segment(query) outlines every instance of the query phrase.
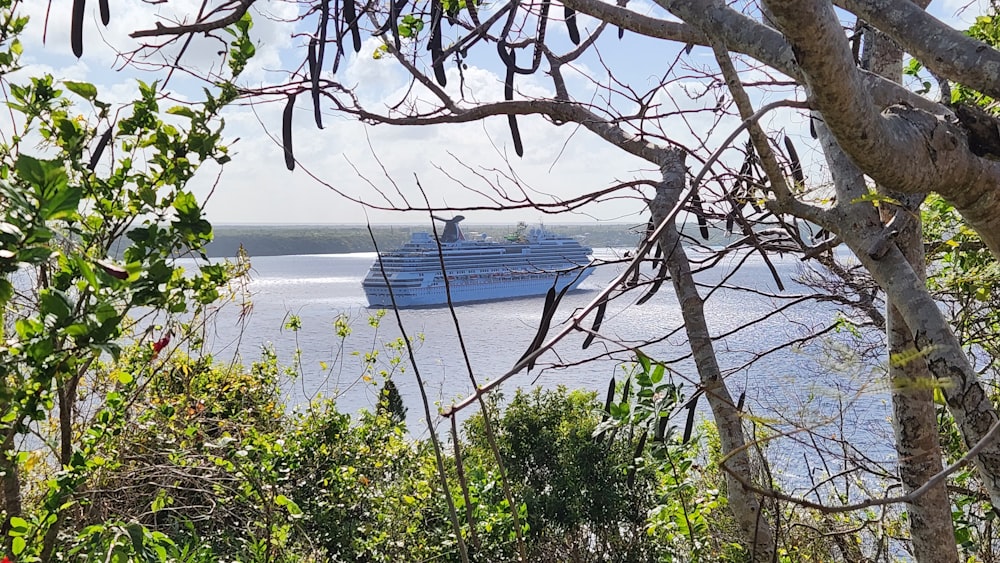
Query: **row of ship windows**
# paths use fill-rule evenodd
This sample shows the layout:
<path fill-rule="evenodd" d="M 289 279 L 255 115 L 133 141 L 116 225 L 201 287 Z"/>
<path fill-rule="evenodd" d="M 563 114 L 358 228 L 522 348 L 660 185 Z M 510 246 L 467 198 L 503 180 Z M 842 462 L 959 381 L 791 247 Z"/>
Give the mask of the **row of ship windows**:
<path fill-rule="evenodd" d="M 520 281 L 551 277 L 551 273 L 526 273 L 524 274 L 503 274 L 460 276 L 461 277 L 449 276 L 449 282 L 462 282 L 462 285 L 496 284 L 511 281 Z M 415 280 L 395 281 L 395 279 L 392 283 L 393 288 L 400 289 L 413 287 L 418 288 L 423 285 L 422 280 Z M 380 279 L 376 280 L 366 281 L 362 285 L 369 287 L 385 287 L 384 281 Z M 432 283 L 438 285 L 443 285 L 443 277 L 437 275 Z"/>
<path fill-rule="evenodd" d="M 476 269 L 495 268 L 507 270 L 518 269 L 533 269 L 569 267 L 588 264 L 589 260 L 584 259 L 578 260 L 570 260 L 560 257 L 554 259 L 545 259 L 528 261 L 522 264 L 513 264 L 499 260 L 485 261 L 481 260 L 471 261 L 446 261 L 446 268 L 450 270 L 463 267 Z M 384 260 L 383 265 L 387 270 L 398 271 L 435 271 L 441 269 L 439 262 L 400 262 L 392 260 Z"/>

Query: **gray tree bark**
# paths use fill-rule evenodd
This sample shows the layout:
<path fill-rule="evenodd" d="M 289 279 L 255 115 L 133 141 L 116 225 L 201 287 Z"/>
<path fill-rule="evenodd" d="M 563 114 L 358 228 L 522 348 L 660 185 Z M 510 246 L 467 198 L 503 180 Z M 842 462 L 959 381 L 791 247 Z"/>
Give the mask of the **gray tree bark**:
<path fill-rule="evenodd" d="M 838 20 L 828 0 L 766 0 L 778 26 L 791 45 L 816 109 L 842 148 L 863 172 L 880 184 L 890 186 L 896 191 L 909 194 L 938 193 L 953 205 L 979 234 L 994 256 L 1000 257 L 1000 163 L 979 157 L 970 150 L 966 131 L 949 119 L 907 105 L 897 105 L 880 112 L 856 67 Z"/>
<path fill-rule="evenodd" d="M 677 300 L 680 305 L 688 341 L 699 375 L 701 387 L 713 413 L 725 459 L 728 505 L 740 526 L 745 537 L 749 538 L 755 561 L 771 561 L 775 551 L 774 537 L 755 492 L 743 485 L 751 482 L 751 464 L 741 416 L 722 377 L 704 312 L 704 303 L 699 294 L 693 278 L 690 265 L 675 225 L 671 224 L 664 231 L 659 241 L 670 273 Z M 657 185 L 655 198 L 649 205 L 655 223 L 659 224 L 678 202 L 685 185 L 686 169 L 684 165 L 685 153 L 679 150 L 668 151 L 661 165 L 662 181 Z M 741 476 L 742 480 L 735 478 L 734 474 Z"/>
<path fill-rule="evenodd" d="M 886 330 L 890 359 L 888 371 L 892 392 L 893 420 L 899 474 L 906 494 L 916 490 L 943 469 L 942 456 L 933 393 L 934 380 L 923 357 L 914 353 L 913 336 L 897 306 L 887 301 Z M 942 482 L 929 490 L 907 506 L 913 551 L 918 563 L 958 563 L 958 551 L 954 540 L 954 528 L 946 483 Z M 901 202 L 901 206 L 882 206 L 881 220 L 887 224 L 892 218 L 891 212 L 902 213 L 904 227 L 893 240 L 921 282 L 927 279 L 920 210 L 923 197 L 896 193 L 888 186 L 880 186 L 879 191 Z M 902 76 L 902 52 L 894 41 L 877 30 L 867 28 L 863 37 L 862 63 L 872 72 L 891 80 L 900 81 Z M 895 361 L 891 358 L 908 358 Z"/>

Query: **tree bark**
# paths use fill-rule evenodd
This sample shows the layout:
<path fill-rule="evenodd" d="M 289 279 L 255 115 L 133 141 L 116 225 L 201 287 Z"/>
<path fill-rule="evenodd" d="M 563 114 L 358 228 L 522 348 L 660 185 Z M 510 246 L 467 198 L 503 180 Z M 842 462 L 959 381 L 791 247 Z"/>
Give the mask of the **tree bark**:
<path fill-rule="evenodd" d="M 934 385 L 940 386 L 948 407 L 955 419 L 966 445 L 970 447 L 982 440 L 998 420 L 998 415 L 953 331 L 920 277 L 915 272 L 895 244 L 890 244 L 879 257 L 871 253 L 873 242 L 885 238 L 885 230 L 876 210 L 868 203 L 854 200 L 866 190 L 863 175 L 841 149 L 835 140 L 820 123 L 817 130 L 837 191 L 838 204 L 827 213 L 823 226 L 840 236 L 886 293 L 887 301 L 896 308 L 913 337 L 911 341 L 930 371 Z M 1000 443 L 994 441 L 981 450 L 973 459 L 994 504 L 1000 501 Z"/>
<path fill-rule="evenodd" d="M 751 464 L 741 416 L 722 377 L 704 312 L 704 304 L 697 290 L 688 260 L 675 225 L 670 225 L 664 231 L 660 240 L 682 314 L 686 334 L 699 375 L 701 387 L 710 405 L 720 438 L 727 478 L 728 504 L 753 552 L 755 561 L 771 561 L 775 551 L 775 547 L 772 531 L 762 512 L 761 505 L 756 495 L 731 474 L 739 474 L 746 483 L 752 482 Z M 684 153 L 679 150 L 669 151 L 661 167 L 662 180 L 657 186 L 655 199 L 649 205 L 655 223 L 660 223 L 677 203 L 685 185 Z"/>
<path fill-rule="evenodd" d="M 872 220 L 855 213 L 839 212 L 840 218 L 831 224 L 886 293 L 888 301 L 895 306 L 910 332 L 917 352 L 923 357 L 936 385 L 940 387 L 949 409 L 956 421 L 966 445 L 970 448 L 982 440 L 998 420 L 998 416 L 982 384 L 946 320 L 922 280 L 911 268 L 905 257 L 895 245 L 891 245 L 883 256 L 877 258 L 868 253 L 872 241 L 880 236 L 881 227 L 873 228 Z M 986 445 L 973 459 L 994 504 L 1000 503 L 1000 443 L 995 440 Z M 863 206 L 868 204 L 856 203 L 850 206 Z M 875 216 L 875 224 L 880 225 Z"/>
<path fill-rule="evenodd" d="M 891 38 L 926 67 L 939 76 L 945 76 L 965 86 L 995 97 L 1000 97 L 1000 52 L 983 42 L 950 27 L 926 12 L 920 4 L 904 0 L 833 0 L 837 6 L 853 13 Z"/>
<path fill-rule="evenodd" d="M 3 441 L 0 445 L 0 472 L 2 472 L 2 494 L 4 517 L 0 530 L 4 539 L 3 545 L 8 551 L 11 539 L 8 533 L 10 529 L 10 517 L 22 516 L 22 504 L 20 476 L 14 450 L 14 446 L 16 434 L 13 429 L 9 429 L 5 432 Z"/>
<path fill-rule="evenodd" d="M 792 46 L 814 106 L 842 148 L 863 172 L 880 184 L 890 186 L 896 191 L 909 194 L 938 193 L 953 205 L 980 235 L 995 257 L 1000 258 L 1000 163 L 979 157 L 970 150 L 966 132 L 953 121 L 908 105 L 895 105 L 881 112 L 864 84 L 863 77 L 857 68 L 838 20 L 828 0 L 765 0 L 778 25 Z"/>
<path fill-rule="evenodd" d="M 934 379 L 923 357 L 914 353 L 913 336 L 897 307 L 887 301 L 886 330 L 890 360 L 888 369 L 892 392 L 893 422 L 899 474 L 905 493 L 910 493 L 923 485 L 943 469 L 942 457 L 933 392 Z M 958 563 L 958 551 L 954 540 L 954 528 L 946 483 L 942 482 L 929 490 L 907 506 L 914 555 L 918 563 Z M 901 209 L 882 205 L 881 219 L 884 224 L 892 220 L 891 211 L 902 212 L 905 226 L 895 238 L 896 245 L 919 279 L 925 282 L 926 268 L 920 214 L 921 197 L 896 193 L 888 186 L 879 186 L 880 192 L 901 202 Z M 902 81 L 902 51 L 891 38 L 869 27 L 864 34 L 863 64 L 872 72 L 890 80 Z"/>

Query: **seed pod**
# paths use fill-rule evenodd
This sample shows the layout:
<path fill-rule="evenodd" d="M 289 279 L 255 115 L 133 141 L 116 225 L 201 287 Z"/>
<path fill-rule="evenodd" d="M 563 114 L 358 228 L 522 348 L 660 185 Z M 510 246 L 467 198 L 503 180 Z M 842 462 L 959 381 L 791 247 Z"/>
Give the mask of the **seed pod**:
<path fill-rule="evenodd" d="M 83 53 L 83 34 L 82 29 L 84 21 L 84 13 L 86 0 L 74 0 L 72 8 L 71 21 L 71 46 L 73 54 L 79 59 Z"/>
<path fill-rule="evenodd" d="M 577 22 L 576 13 L 572 8 L 564 7 L 564 17 L 570 39 L 575 45 L 579 45 L 580 41 L 580 35 Z"/>
<path fill-rule="evenodd" d="M 431 34 L 429 39 L 427 49 L 432 53 L 432 67 L 437 81 L 440 86 L 446 86 L 447 81 L 443 63 L 442 34 L 441 26 L 442 22 L 442 8 L 439 0 L 433 0 L 431 4 Z"/>
<path fill-rule="evenodd" d="M 513 101 L 513 83 L 516 64 L 516 58 L 512 49 L 508 54 L 509 59 L 505 81 L 504 99 L 507 101 Z M 523 157 L 523 147 L 516 118 L 512 113 L 507 116 L 515 151 L 519 157 Z"/>
<path fill-rule="evenodd" d="M 121 280 L 128 279 L 128 273 L 125 269 L 110 261 L 106 260 L 96 260 L 95 263 L 99 268 L 112 277 Z"/>
<path fill-rule="evenodd" d="M 284 153 L 286 168 L 292 172 L 295 168 L 295 160 L 293 155 L 292 140 L 292 118 L 296 94 L 289 94 L 283 114 L 282 129 Z"/>
<path fill-rule="evenodd" d="M 663 281 L 667 279 L 668 262 L 665 257 L 660 263 L 660 268 L 653 283 L 647 293 L 637 300 L 636 305 L 641 305 L 645 303 L 654 296 L 662 285 Z"/>
<path fill-rule="evenodd" d="M 691 203 L 695 213 L 699 227 L 701 236 L 707 241 L 709 238 L 709 231 L 707 226 L 707 222 L 701 198 L 696 191 L 691 198 Z"/>
<path fill-rule="evenodd" d="M 109 0 L 99 0 L 99 5 L 101 21 L 104 26 L 108 26 L 110 22 L 110 17 Z"/>
<path fill-rule="evenodd" d="M 661 442 L 665 441 L 666 433 L 669 421 L 668 417 L 662 416 L 658 419 L 654 437 L 654 442 Z"/>
<path fill-rule="evenodd" d="M 317 54 L 317 67 L 321 69 L 324 61 L 327 36 L 327 31 L 330 13 L 329 6 L 329 0 L 321 0 L 320 5 L 320 15 L 318 29 L 318 38 L 319 42 Z"/>
<path fill-rule="evenodd" d="M 110 127 L 100 138 L 91 156 L 91 158 L 88 164 L 88 169 L 92 172 L 95 168 L 112 137 L 113 127 Z"/>
<path fill-rule="evenodd" d="M 614 377 L 612 377 L 609 382 L 609 386 L 603 413 L 602 414 L 602 422 L 607 421 L 610 417 L 610 411 L 614 396 L 616 384 Z M 600 442 L 608 431 L 606 429 L 594 436 L 595 442 Z"/>
<path fill-rule="evenodd" d="M 389 23 L 394 45 L 397 51 L 399 51 L 401 47 L 400 37 L 398 27 L 398 19 L 403 6 L 400 3 L 389 1 L 390 8 Z"/>
<path fill-rule="evenodd" d="M 606 310 L 607 304 L 607 300 L 602 300 L 597 309 L 590 333 L 586 337 L 582 346 L 582 349 L 587 349 L 593 342 L 601 326 Z"/>
<path fill-rule="evenodd" d="M 519 362 L 539 349 L 544 342 L 550 327 L 552 319 L 556 311 L 561 300 L 572 284 L 567 284 L 557 295 L 554 284 L 547 292 L 539 327 L 535 337 L 527 350 L 518 361 Z M 527 366 L 529 371 L 534 367 L 535 361 L 531 360 Z"/>
<path fill-rule="evenodd" d="M 637 465 L 635 460 L 641 457 L 644 450 L 648 434 L 648 432 L 643 432 L 635 449 L 633 457 L 627 472 L 626 484 L 630 488 L 634 486 L 636 471 L 637 473 Z"/>
<path fill-rule="evenodd" d="M 355 53 L 360 52 L 362 46 L 362 42 L 358 25 L 358 20 L 359 18 L 356 12 L 354 0 L 344 0 L 343 6 L 344 16 L 344 20 L 350 29 L 352 36 L 353 46 Z"/>
<path fill-rule="evenodd" d="M 688 403 L 689 412 L 687 417 L 682 439 L 682 443 L 687 444 L 691 437 L 693 429 L 698 398 L 697 393 Z"/>
<path fill-rule="evenodd" d="M 604 408 L 604 412 L 609 415 L 612 403 L 613 403 L 616 385 L 616 381 L 614 377 L 612 377 L 609 383 L 609 387 Z"/>
<path fill-rule="evenodd" d="M 792 142 L 788 136 L 784 136 L 784 142 L 790 161 L 790 171 L 796 185 L 803 186 L 805 182 L 802 166 L 799 158 Z"/>
<path fill-rule="evenodd" d="M 319 42 L 317 38 L 311 38 L 308 47 L 308 60 L 311 83 L 311 93 L 314 110 L 314 119 L 316 124 L 319 129 L 323 129 L 321 108 L 320 105 L 320 83 L 321 63 L 317 57 L 317 53 Z"/>

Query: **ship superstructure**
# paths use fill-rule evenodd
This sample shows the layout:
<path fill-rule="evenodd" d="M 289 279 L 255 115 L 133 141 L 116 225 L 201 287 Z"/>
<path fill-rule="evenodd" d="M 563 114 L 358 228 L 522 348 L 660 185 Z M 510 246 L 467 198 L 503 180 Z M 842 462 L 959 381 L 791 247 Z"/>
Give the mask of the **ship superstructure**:
<path fill-rule="evenodd" d="M 531 296 L 544 294 L 554 286 L 558 292 L 567 286 L 574 289 L 593 272 L 589 256 L 591 249 L 582 245 L 575 239 L 555 235 L 541 228 L 528 229 L 522 222 L 516 232 L 501 241 L 495 241 L 484 235 L 465 237 L 458 225 L 463 217 L 459 216 L 446 222 L 440 245 L 429 232 L 412 233 L 410 240 L 398 249 L 381 253 L 362 283 L 370 306 L 391 306 L 390 285 L 397 307 L 415 307 L 447 304 L 450 293 L 452 303 L 459 303 Z M 440 267 L 443 257 L 445 268 Z"/>

